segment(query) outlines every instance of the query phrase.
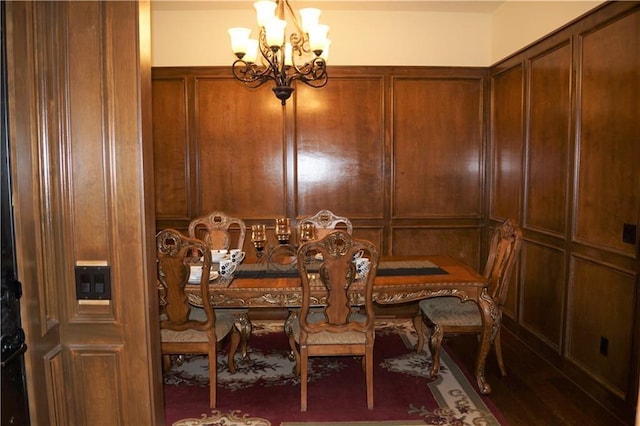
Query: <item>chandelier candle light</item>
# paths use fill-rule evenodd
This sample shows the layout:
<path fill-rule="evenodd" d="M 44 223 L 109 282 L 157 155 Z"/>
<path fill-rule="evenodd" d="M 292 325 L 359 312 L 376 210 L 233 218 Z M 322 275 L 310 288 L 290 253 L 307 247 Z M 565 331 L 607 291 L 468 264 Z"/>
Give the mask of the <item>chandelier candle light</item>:
<path fill-rule="evenodd" d="M 316 89 L 325 86 L 328 80 L 326 69 L 326 61 L 330 42 L 327 38 L 329 27 L 318 23 L 321 10 L 314 8 L 305 8 L 300 10 L 301 21 L 298 20 L 288 0 L 273 1 L 263 0 L 254 3 L 259 29 L 258 39 L 250 39 L 251 28 L 232 28 L 228 29 L 231 39 L 232 50 L 237 59 L 232 66 L 234 77 L 252 88 L 256 88 L 271 80 L 275 81 L 274 93 L 284 106 L 294 90 L 292 84 L 296 79 Z"/>

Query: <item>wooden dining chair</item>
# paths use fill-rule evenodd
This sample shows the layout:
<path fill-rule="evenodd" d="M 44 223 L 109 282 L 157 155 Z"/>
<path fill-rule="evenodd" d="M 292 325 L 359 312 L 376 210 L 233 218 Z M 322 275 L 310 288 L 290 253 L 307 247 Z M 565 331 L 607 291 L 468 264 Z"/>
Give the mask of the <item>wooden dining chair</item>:
<path fill-rule="evenodd" d="M 304 223 L 309 223 L 314 225 L 316 232 L 316 239 L 320 239 L 329 233 L 336 229 L 343 229 L 349 234 L 353 234 L 353 227 L 351 222 L 347 217 L 339 216 L 328 210 L 320 210 L 314 216 L 300 218 L 298 221 L 298 236 L 302 235 L 302 227 Z"/>
<path fill-rule="evenodd" d="M 286 324 L 290 345 L 296 361 L 295 372 L 301 376 L 301 411 L 307 411 L 307 389 L 309 357 L 318 356 L 362 356 L 365 373 L 367 407 L 373 410 L 373 376 L 374 314 L 372 296 L 374 279 L 377 271 L 378 259 L 378 250 L 371 242 L 355 239 L 345 231 L 336 231 L 319 240 L 313 240 L 305 243 L 298 249 L 297 262 L 302 284 L 302 301 L 300 311 L 292 313 Z M 370 270 L 364 277 L 357 276 L 353 258 L 356 253 L 362 253 L 370 259 Z M 311 288 L 317 286 L 326 289 L 326 298 L 322 300 L 312 300 Z M 356 286 L 364 288 L 362 300 L 353 300 L 349 290 Z M 353 311 L 352 306 L 364 306 L 360 312 Z M 321 310 L 311 309 L 313 305 L 322 305 Z"/>
<path fill-rule="evenodd" d="M 418 337 L 416 352 L 422 351 L 426 330 L 432 357 L 432 366 L 430 375 L 434 380 L 439 375 L 440 365 L 440 350 L 444 334 L 455 334 L 472 333 L 480 335 L 484 331 L 484 327 L 478 304 L 471 302 L 467 302 L 455 296 L 444 296 L 422 300 L 413 321 Z M 489 281 L 488 295 L 493 299 L 497 311 L 496 314 L 500 319 L 511 279 L 511 274 L 520 252 L 522 233 L 520 229 L 512 219 L 508 218 L 494 230 L 490 243 L 489 254 L 485 265 L 483 274 Z M 506 375 L 501 349 L 500 330 L 498 328 L 493 343 L 501 374 Z"/>
<path fill-rule="evenodd" d="M 188 237 L 173 229 L 167 229 L 158 233 L 156 240 L 160 304 L 161 308 L 160 326 L 161 336 L 161 350 L 163 357 L 163 368 L 166 373 L 171 367 L 170 354 L 207 354 L 209 365 L 210 393 L 210 408 L 216 408 L 217 347 L 222 345 L 223 339 L 229 336 L 228 365 L 230 372 L 235 372 L 234 356 L 240 341 L 240 335 L 234 326 L 235 316 L 226 313 L 215 311 L 209 302 L 209 279 L 211 264 L 211 252 L 203 241 Z M 201 309 L 190 305 L 185 291 L 190 275 L 190 260 L 194 252 L 203 257 L 202 271 L 199 283 L 201 299 L 206 302 Z"/>
<path fill-rule="evenodd" d="M 244 250 L 244 246 L 246 234 L 246 223 L 241 219 L 232 217 L 221 211 L 214 211 L 206 215 L 193 219 L 189 224 L 188 233 L 191 238 L 197 238 L 205 241 L 211 250 L 228 250 L 234 248 Z M 232 310 L 228 309 L 224 312 L 234 315 L 236 319 L 236 325 L 241 331 L 241 347 L 240 351 L 244 359 L 248 359 L 249 355 L 248 348 L 248 343 L 253 326 L 248 317 L 248 309 L 244 308 L 237 308 Z M 234 246 L 232 243 L 233 235 L 237 233 L 238 237 Z"/>
<path fill-rule="evenodd" d="M 241 219 L 228 216 L 225 212 L 215 211 L 203 216 L 193 219 L 189 224 L 188 233 L 191 238 L 198 238 L 203 240 L 208 244 L 210 249 L 224 249 L 237 248 L 243 250 L 246 233 L 246 227 L 245 222 Z M 232 247 L 232 239 L 231 232 L 237 232 L 238 234 L 236 245 Z"/>

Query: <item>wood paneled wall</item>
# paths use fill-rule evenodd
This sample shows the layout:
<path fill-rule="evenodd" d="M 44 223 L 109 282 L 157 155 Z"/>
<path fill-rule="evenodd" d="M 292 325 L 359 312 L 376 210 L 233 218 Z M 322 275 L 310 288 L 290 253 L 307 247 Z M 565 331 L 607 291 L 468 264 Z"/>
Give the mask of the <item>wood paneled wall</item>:
<path fill-rule="evenodd" d="M 154 241 L 153 183 L 150 99 L 150 15 L 148 2 L 62 2 L 20 1 L 7 3 L 7 29 L 9 124 L 12 191 L 15 224 L 16 274 L 23 286 L 21 313 L 28 348 L 25 357 L 31 425 L 148 425 L 164 423 L 161 374 Z M 103 261 L 110 267 L 111 300 L 77 300 L 74 267 L 81 261 Z"/>
<path fill-rule="evenodd" d="M 191 219 L 214 210 L 221 210 L 245 220 L 248 224 L 265 223 L 273 229 L 273 221 L 277 216 L 300 217 L 326 208 L 353 221 L 356 235 L 372 240 L 386 254 L 447 253 L 463 259 L 472 265 L 479 266 L 483 204 L 485 136 L 484 115 L 486 70 L 455 68 L 362 67 L 330 68 L 330 83 L 321 90 L 299 85 L 284 109 L 267 85 L 253 91 L 235 81 L 227 68 L 153 68 L 153 98 L 157 226 L 185 229 Z M 247 251 L 253 254 L 247 239 Z"/>
<path fill-rule="evenodd" d="M 517 216 L 524 229 L 525 240 L 520 261 L 520 277 L 510 295 L 506 312 L 509 317 L 508 326 L 605 404 L 631 422 L 638 388 L 638 307 L 640 259 L 637 228 L 632 229 L 630 242 L 623 239 L 624 224 L 636 227 L 640 222 L 640 57 L 640 4 L 636 2 L 614 2 L 494 67 L 491 71 L 491 86 L 489 220 L 496 221 L 507 215 Z"/>
<path fill-rule="evenodd" d="M 384 254 L 447 253 L 478 267 L 484 258 L 484 241 L 495 224 L 508 216 L 516 218 L 524 229 L 525 241 L 505 309 L 505 325 L 573 379 L 600 402 L 631 423 L 638 389 L 640 310 L 638 225 L 640 221 L 640 2 L 612 2 L 489 69 L 402 67 L 331 67 L 329 85 L 319 90 L 299 86 L 284 110 L 267 86 L 250 91 L 232 78 L 228 68 L 154 68 L 153 73 L 153 102 L 157 228 L 170 226 L 185 230 L 190 219 L 218 208 L 252 223 L 266 223 L 272 227 L 275 217 L 284 215 L 294 218 L 326 208 L 353 219 L 356 234 L 374 241 Z M 622 241 L 624 224 L 631 225 L 634 242 Z"/>

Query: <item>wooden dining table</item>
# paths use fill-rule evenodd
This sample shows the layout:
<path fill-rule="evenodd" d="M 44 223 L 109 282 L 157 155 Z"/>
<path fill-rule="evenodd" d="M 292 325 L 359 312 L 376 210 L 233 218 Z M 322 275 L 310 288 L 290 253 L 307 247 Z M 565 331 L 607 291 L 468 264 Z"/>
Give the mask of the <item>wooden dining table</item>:
<path fill-rule="evenodd" d="M 476 359 L 475 374 L 479 390 L 483 394 L 489 394 L 492 390 L 485 378 L 485 361 L 491 345 L 499 329 L 501 320 L 498 308 L 488 293 L 488 280 L 475 270 L 462 262 L 451 257 L 442 255 L 414 257 L 390 257 L 381 259 L 374 282 L 373 298 L 375 303 L 382 305 L 390 305 L 416 301 L 427 298 L 446 296 L 455 296 L 467 303 L 475 303 L 479 306 L 483 322 L 483 329 Z M 296 269 L 285 270 L 262 264 L 241 264 L 231 278 L 218 277 L 210 282 L 210 303 L 216 308 L 269 308 L 278 307 L 295 308 L 301 306 L 301 284 L 299 275 Z M 312 293 L 315 305 L 322 306 L 327 293 L 319 279 L 312 279 Z M 363 304 L 363 286 L 357 279 L 350 287 L 350 301 L 354 306 Z M 190 303 L 201 307 L 203 303 L 197 285 L 186 286 Z M 246 326 L 250 327 L 247 319 Z"/>

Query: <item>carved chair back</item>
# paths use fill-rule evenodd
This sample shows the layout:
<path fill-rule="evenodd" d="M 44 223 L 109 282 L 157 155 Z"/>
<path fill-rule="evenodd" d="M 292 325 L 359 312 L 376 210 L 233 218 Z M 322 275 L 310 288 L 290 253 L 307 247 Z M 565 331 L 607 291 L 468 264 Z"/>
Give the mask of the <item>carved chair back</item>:
<path fill-rule="evenodd" d="M 192 329 L 203 331 L 214 331 L 215 317 L 211 304 L 205 303 L 203 307 L 207 320 L 201 321 L 190 318 L 191 309 L 185 289 L 190 276 L 190 261 L 193 256 L 202 257 L 202 272 L 199 285 L 202 300 L 209 300 L 209 279 L 211 263 L 211 254 L 209 249 L 202 240 L 188 237 L 173 229 L 166 229 L 159 232 L 156 239 L 160 303 L 165 317 L 161 321 L 161 328 L 177 331 Z"/>
<path fill-rule="evenodd" d="M 378 251 L 374 244 L 365 240 L 356 239 L 346 232 L 338 230 L 329 234 L 320 240 L 313 240 L 303 244 L 298 251 L 297 261 L 302 283 L 302 306 L 299 314 L 301 330 L 300 343 L 305 344 L 307 334 L 328 331 L 333 333 L 351 331 L 358 331 L 368 333 L 370 338 L 373 339 L 374 314 L 372 297 L 373 285 L 377 270 L 379 256 Z M 370 268 L 365 277 L 358 277 L 353 260 L 358 253 L 370 259 Z M 307 321 L 311 307 L 322 303 L 325 320 L 317 322 Z M 320 283 L 326 290 L 326 300 L 321 301 L 313 300 L 311 294 L 311 285 Z M 367 321 L 354 321 L 352 306 L 363 306 Z M 364 286 L 364 299 L 356 300 L 350 290 L 356 286 Z"/>
<path fill-rule="evenodd" d="M 522 237 L 522 233 L 519 227 L 511 218 L 507 218 L 504 222 L 495 229 L 490 242 L 489 253 L 484 270 L 483 275 L 490 280 L 489 293 L 498 307 L 500 308 L 504 305 L 513 269 L 518 257 L 520 249 Z"/>
<path fill-rule="evenodd" d="M 312 216 L 303 218 L 298 221 L 298 235 L 301 235 L 302 229 L 302 224 L 306 223 L 310 223 L 314 225 L 316 230 L 316 239 L 321 239 L 328 234 L 332 232 L 339 227 L 345 229 L 348 234 L 352 234 L 353 228 L 351 221 L 348 218 L 336 215 L 332 212 L 328 210 L 321 210 Z"/>
<path fill-rule="evenodd" d="M 188 229 L 188 233 L 191 238 L 197 238 L 201 239 L 207 243 L 210 249 L 225 249 L 236 248 L 243 249 L 246 233 L 246 225 L 242 219 L 230 217 L 222 211 L 214 211 L 207 215 L 192 220 L 189 225 Z M 231 227 L 238 233 L 238 238 L 235 246 L 231 248 Z"/>

